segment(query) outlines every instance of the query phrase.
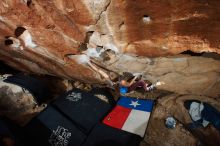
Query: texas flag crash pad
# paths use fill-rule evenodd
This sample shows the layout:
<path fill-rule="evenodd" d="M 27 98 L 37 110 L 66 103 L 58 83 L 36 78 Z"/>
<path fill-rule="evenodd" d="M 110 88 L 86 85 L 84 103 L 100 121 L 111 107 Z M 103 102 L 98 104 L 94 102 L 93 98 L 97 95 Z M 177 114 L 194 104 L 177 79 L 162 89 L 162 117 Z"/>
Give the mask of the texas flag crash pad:
<path fill-rule="evenodd" d="M 132 133 L 139 135 L 142 137 L 144 136 L 145 132 L 145 131 L 147 127 L 151 112 L 153 108 L 153 100 L 149 100 L 126 97 L 120 97 L 120 98 L 113 110 L 104 118 L 103 123 L 109 126 L 126 131 Z"/>

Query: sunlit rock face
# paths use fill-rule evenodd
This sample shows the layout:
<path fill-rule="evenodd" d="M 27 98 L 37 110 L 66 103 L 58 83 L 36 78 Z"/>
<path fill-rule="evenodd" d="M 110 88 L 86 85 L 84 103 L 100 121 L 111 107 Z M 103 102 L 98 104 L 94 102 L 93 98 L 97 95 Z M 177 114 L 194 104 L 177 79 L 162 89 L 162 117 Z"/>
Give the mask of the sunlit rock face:
<path fill-rule="evenodd" d="M 68 79 L 77 79 L 89 83 L 100 83 L 104 84 L 108 83 L 105 77 L 113 72 L 118 73 L 125 71 L 136 73 L 142 73 L 144 77 L 152 81 L 163 80 L 166 84 L 159 88 L 183 94 L 190 94 L 218 96 L 220 84 L 220 75 L 219 77 L 220 61 L 208 58 L 183 56 L 164 57 L 170 55 L 176 55 L 187 50 L 195 52 L 215 52 L 220 54 L 220 39 L 219 34 L 220 14 L 220 1 L 216 0 L 209 1 L 205 0 L 196 1 L 192 0 L 173 1 L 172 0 L 75 0 L 3 0 L 0 3 L 0 60 L 22 71 L 40 74 L 47 74 L 57 76 Z M 18 41 L 16 45 L 6 45 L 5 41 L 11 37 Z M 17 36 L 14 31 L 19 27 L 23 27 L 27 30 Z M 104 73 L 101 74 L 95 71 L 91 63 Z M 103 49 L 96 51 L 90 49 L 88 52 L 87 48 L 94 48 L 98 47 Z M 147 57 L 159 57 L 153 59 Z M 82 56 L 83 53 L 87 55 Z"/>

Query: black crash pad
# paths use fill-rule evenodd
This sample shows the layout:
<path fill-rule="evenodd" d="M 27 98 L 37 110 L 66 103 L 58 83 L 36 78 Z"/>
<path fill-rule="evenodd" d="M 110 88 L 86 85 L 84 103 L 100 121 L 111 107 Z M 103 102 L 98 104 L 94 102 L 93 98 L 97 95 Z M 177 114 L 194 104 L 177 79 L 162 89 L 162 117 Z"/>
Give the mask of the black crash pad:
<path fill-rule="evenodd" d="M 52 107 L 53 106 L 57 109 L 63 114 L 67 117 L 85 133 L 88 134 L 95 125 L 96 124 L 102 120 L 111 109 L 111 105 L 99 99 L 92 94 L 87 92 L 85 92 L 79 89 L 74 89 L 59 97 L 56 101 L 52 103 Z"/>
<path fill-rule="evenodd" d="M 98 123 L 100 124 L 97 124 L 89 135 L 86 141 L 83 145 L 84 146 L 138 146 L 140 145 L 141 137 L 137 135 L 131 133 L 118 129 L 110 127 L 104 124 Z"/>
<path fill-rule="evenodd" d="M 29 142 L 26 142 L 30 144 L 33 146 L 79 146 L 83 143 L 86 138 L 86 135 L 82 132 L 69 120 L 55 109 L 53 107 L 49 106 L 29 123 L 25 128 L 25 133 L 27 137 L 26 140 Z"/>

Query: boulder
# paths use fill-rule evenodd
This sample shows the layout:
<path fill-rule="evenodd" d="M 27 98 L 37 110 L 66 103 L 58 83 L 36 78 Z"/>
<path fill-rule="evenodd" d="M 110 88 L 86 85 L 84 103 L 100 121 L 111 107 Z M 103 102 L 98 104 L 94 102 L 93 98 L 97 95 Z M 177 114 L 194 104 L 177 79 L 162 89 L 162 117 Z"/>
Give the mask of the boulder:
<path fill-rule="evenodd" d="M 220 53 L 218 36 L 220 19 L 219 14 L 220 1 L 216 0 L 209 1 L 203 0 L 199 1 L 187 0 L 178 1 L 168 0 L 147 0 L 126 1 L 118 0 L 53 0 L 49 1 L 41 0 L 1 0 L 0 5 L 0 60 L 13 67 L 22 71 L 37 74 L 45 74 L 60 77 L 71 80 L 76 80 L 94 84 L 105 84 L 109 83 L 109 79 L 106 74 L 110 74 L 113 72 L 120 73 L 124 71 L 133 72 L 142 72 L 150 81 L 163 80 L 167 83 L 162 88 L 166 90 L 183 94 L 197 94 L 213 96 L 218 96 L 219 80 L 219 61 L 205 58 L 183 57 L 176 56 L 170 57 L 166 57 L 169 55 L 176 55 L 188 50 L 199 53 L 204 52 L 213 52 Z M 83 57 L 87 48 L 101 48 L 100 52 L 92 52 L 96 54 L 96 69 L 91 64 L 94 56 Z M 18 42 L 17 48 L 10 44 L 10 41 L 4 42 L 11 37 Z M 114 56 L 108 56 L 109 50 L 113 52 Z M 17 31 L 22 27 L 25 31 Z M 153 59 L 148 57 L 160 57 Z M 120 56 L 119 61 L 117 57 Z"/>
<path fill-rule="evenodd" d="M 29 120 L 35 113 L 36 115 L 36 111 L 34 109 L 37 104 L 32 95 L 26 90 L 16 85 L 8 83 L 6 83 L 1 80 L 0 83 L 0 115 L 5 116 L 10 119 L 20 124 L 23 124 Z"/>

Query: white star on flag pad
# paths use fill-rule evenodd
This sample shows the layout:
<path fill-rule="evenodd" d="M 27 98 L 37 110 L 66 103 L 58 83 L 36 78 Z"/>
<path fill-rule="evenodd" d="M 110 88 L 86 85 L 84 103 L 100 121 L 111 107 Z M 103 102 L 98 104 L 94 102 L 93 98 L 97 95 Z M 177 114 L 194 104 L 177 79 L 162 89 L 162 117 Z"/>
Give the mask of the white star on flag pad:
<path fill-rule="evenodd" d="M 150 117 L 151 112 L 153 108 L 153 100 L 146 100 L 134 98 L 126 97 L 120 97 L 120 98 L 113 110 L 107 115 L 103 121 L 103 123 L 109 126 L 116 128 L 132 133 L 139 135 L 142 137 L 144 137 L 145 131 L 148 124 L 148 121 Z"/>
<path fill-rule="evenodd" d="M 136 109 L 136 106 L 140 105 L 142 105 L 137 102 L 139 101 L 131 101 L 131 104 L 128 104 L 135 107 Z"/>

